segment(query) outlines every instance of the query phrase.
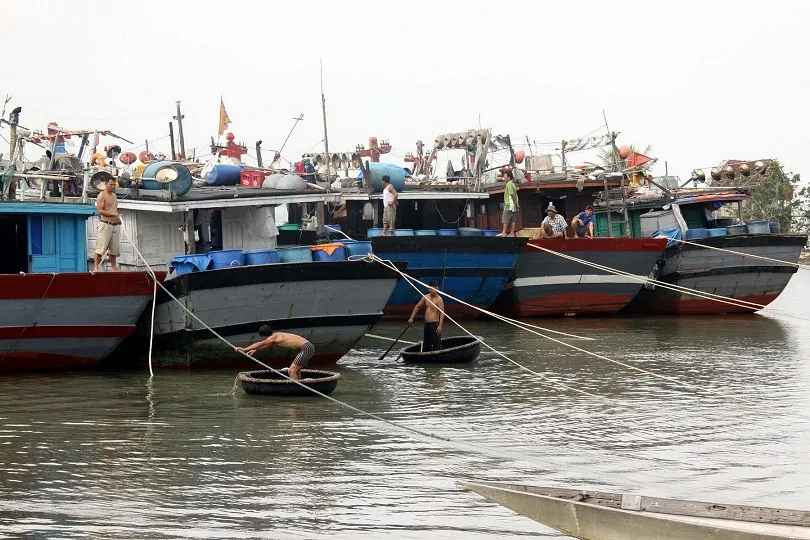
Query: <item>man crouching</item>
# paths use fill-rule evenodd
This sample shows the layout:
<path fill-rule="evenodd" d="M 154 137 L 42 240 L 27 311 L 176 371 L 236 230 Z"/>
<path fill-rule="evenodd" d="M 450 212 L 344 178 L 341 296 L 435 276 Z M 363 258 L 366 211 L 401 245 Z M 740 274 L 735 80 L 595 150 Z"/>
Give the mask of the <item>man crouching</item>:
<path fill-rule="evenodd" d="M 258 333 L 264 339 L 247 347 L 235 347 L 236 351 L 244 352 L 253 357 L 256 351 L 275 346 L 289 350 L 295 350 L 299 351 L 289 368 L 289 376 L 294 380 L 301 380 L 301 372 L 302 368 L 306 367 L 310 359 L 313 357 L 315 350 L 314 346 L 307 340 L 295 334 L 279 332 L 274 333 L 271 327 L 265 324 L 260 327 Z"/>

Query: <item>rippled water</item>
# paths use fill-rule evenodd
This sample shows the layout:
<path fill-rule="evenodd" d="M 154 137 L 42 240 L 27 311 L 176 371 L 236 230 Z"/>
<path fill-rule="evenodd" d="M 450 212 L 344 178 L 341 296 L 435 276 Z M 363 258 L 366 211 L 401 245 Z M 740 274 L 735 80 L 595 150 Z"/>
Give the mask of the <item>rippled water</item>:
<path fill-rule="evenodd" d="M 158 372 L 150 384 L 147 373 L 91 373 L 41 377 L 23 376 L 0 378 L 0 538 L 314 538 L 328 535 L 333 538 L 511 538 L 561 535 L 454 486 L 457 480 L 475 478 L 588 488 L 634 490 L 645 494 L 810 509 L 810 308 L 801 305 L 810 292 L 810 273 L 800 271 L 774 309 L 761 316 L 697 318 L 615 318 L 600 320 L 537 320 L 533 323 L 594 338 L 565 342 L 694 386 L 685 387 L 596 358 L 499 323 L 470 323 L 468 327 L 506 355 L 555 382 L 551 384 L 488 352 L 470 367 L 415 368 L 377 359 L 388 343 L 368 338 L 340 365 L 341 379 L 334 397 L 385 419 L 453 440 L 449 442 L 415 435 L 317 398 L 278 399 L 231 393 L 235 372 Z M 403 327 L 389 324 L 376 327 L 374 333 L 396 337 Z M 560 383 L 595 395 L 591 396 L 560 388 Z M 404 337 L 419 340 L 418 328 Z"/>

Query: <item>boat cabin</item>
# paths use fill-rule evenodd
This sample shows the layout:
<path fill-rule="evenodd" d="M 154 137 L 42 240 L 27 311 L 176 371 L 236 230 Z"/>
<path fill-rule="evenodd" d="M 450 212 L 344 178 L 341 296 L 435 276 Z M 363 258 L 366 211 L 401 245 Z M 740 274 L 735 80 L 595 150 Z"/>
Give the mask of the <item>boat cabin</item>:
<path fill-rule="evenodd" d="M 0 248 L 4 255 L 0 259 L 0 274 L 67 272 L 86 272 L 88 267 L 85 255 L 85 231 L 87 219 L 95 214 L 95 207 L 90 204 L 73 203 L 27 202 L 10 201 L 0 203 Z"/>

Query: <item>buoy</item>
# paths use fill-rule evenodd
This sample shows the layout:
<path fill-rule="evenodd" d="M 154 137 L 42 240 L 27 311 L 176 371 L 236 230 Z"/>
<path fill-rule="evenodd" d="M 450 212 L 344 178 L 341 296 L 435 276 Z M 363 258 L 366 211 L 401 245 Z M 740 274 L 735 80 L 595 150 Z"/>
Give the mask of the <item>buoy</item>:
<path fill-rule="evenodd" d="M 749 165 L 744 163 L 740 165 L 739 170 L 741 174 L 741 175 L 746 176 L 746 177 L 750 175 L 750 169 Z"/>
<path fill-rule="evenodd" d="M 137 160 L 137 156 L 132 152 L 124 152 L 126 153 L 122 153 L 119 157 L 119 161 L 124 164 L 128 165 L 133 163 Z"/>
<path fill-rule="evenodd" d="M 619 150 L 619 154 L 620 158 L 624 160 L 628 158 L 630 154 L 630 148 L 626 145 L 622 145 Z"/>
<path fill-rule="evenodd" d="M 735 173 L 733 167 L 729 165 L 724 168 L 724 172 L 729 179 L 733 179 L 735 175 Z"/>
<path fill-rule="evenodd" d="M 147 163 L 155 160 L 154 156 L 151 152 L 145 151 L 141 151 L 138 156 L 139 160 L 143 163 Z"/>
<path fill-rule="evenodd" d="M 515 154 L 515 160 L 517 164 L 522 164 L 525 158 L 525 152 L 522 150 L 518 150 Z"/>
<path fill-rule="evenodd" d="M 720 170 L 716 168 L 712 168 L 710 173 L 713 180 L 720 180 L 721 176 L 721 174 Z"/>
<path fill-rule="evenodd" d="M 99 167 L 105 167 L 105 156 L 101 153 L 96 152 L 92 155 L 90 163 L 91 166 L 96 165 Z"/>

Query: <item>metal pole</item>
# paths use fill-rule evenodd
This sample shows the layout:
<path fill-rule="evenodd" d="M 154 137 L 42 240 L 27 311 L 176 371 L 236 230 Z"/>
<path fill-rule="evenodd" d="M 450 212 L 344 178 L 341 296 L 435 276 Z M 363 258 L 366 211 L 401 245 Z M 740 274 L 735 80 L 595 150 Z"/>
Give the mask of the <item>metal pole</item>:
<path fill-rule="evenodd" d="M 607 174 L 603 175 L 604 185 L 604 190 L 607 213 L 606 212 L 607 218 L 608 228 L 610 237 L 614 236 L 612 227 L 611 208 L 608 189 L 608 185 Z"/>
<path fill-rule="evenodd" d="M 182 119 L 185 117 L 181 114 L 180 101 L 177 101 L 176 104 L 177 116 L 173 117 L 178 123 L 178 134 L 181 157 L 184 160 L 186 155 L 185 151 L 183 130 Z"/>
<path fill-rule="evenodd" d="M 256 155 L 258 167 L 260 167 L 261 168 L 263 164 L 262 160 L 261 147 L 262 141 L 260 140 L 256 142 Z"/>
<path fill-rule="evenodd" d="M 147 140 L 145 140 L 145 149 L 148 154 L 149 151 L 149 141 Z"/>
<path fill-rule="evenodd" d="M 177 154 L 176 154 L 174 134 L 173 126 L 173 122 L 169 121 L 169 133 L 170 139 L 172 160 L 178 159 L 177 158 Z"/>

